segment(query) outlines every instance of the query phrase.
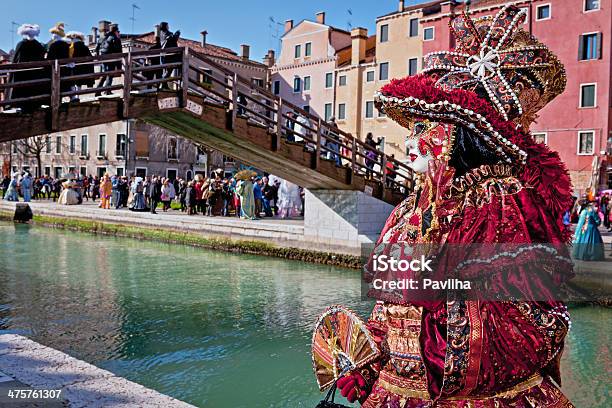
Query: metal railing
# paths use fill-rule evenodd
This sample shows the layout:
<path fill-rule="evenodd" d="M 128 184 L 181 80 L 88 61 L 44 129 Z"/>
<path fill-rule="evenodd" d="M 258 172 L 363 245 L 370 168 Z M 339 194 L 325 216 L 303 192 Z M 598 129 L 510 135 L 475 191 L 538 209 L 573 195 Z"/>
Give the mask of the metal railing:
<path fill-rule="evenodd" d="M 227 109 L 231 115 L 231 126 L 234 130 L 239 119 L 246 120 L 249 125 L 264 127 L 273 138 L 273 149 L 279 149 L 282 140 L 301 145 L 315 155 L 314 168 L 318 168 L 322 160 L 328 160 L 342 167 L 349 167 L 353 173 L 364 176 L 367 180 L 379 183 L 388 190 L 405 193 L 413 188 L 412 170 L 404 163 L 387 155 L 329 123 L 242 77 L 203 54 L 180 47 L 163 50 L 133 51 L 128 53 L 72 59 L 0 65 L 0 109 L 28 105 L 37 109 L 49 109 L 51 113 L 51 132 L 59 128 L 60 105 L 71 98 L 93 98 L 104 92 L 123 97 L 123 117 L 132 117 L 129 99 L 135 93 L 155 92 L 159 89 L 168 89 L 179 93 L 180 107 L 185 107 L 190 93 L 202 97 L 206 103 L 213 104 Z M 97 80 L 98 86 L 89 86 Z"/>

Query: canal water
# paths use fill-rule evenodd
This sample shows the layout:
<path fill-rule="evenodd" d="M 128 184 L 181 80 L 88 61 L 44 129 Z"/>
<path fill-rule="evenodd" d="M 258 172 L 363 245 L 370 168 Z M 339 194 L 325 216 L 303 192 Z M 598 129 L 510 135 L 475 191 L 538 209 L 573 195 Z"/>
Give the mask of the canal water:
<path fill-rule="evenodd" d="M 314 407 L 321 397 L 316 387 L 309 356 L 311 329 L 319 313 L 329 304 L 343 303 L 365 316 L 372 303 L 360 300 L 360 280 L 358 271 L 248 255 L 237 255 L 188 247 L 51 230 L 35 227 L 0 223 L 0 332 L 21 334 L 131 380 L 198 406 L 213 407 Z M 609 397 L 610 337 L 612 311 L 591 306 L 572 309 L 573 329 L 568 339 L 563 360 L 563 390 L 579 408 L 612 406 Z"/>

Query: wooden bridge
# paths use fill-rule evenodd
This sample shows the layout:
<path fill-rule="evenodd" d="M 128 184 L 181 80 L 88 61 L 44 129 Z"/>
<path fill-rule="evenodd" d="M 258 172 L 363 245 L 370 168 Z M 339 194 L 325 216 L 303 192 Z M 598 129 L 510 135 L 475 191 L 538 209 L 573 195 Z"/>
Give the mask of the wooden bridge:
<path fill-rule="evenodd" d="M 369 147 L 360 140 L 296 106 L 287 102 L 204 56 L 186 48 L 175 48 L 164 50 L 137 51 L 97 57 L 0 65 L 0 143 L 45 134 L 127 119 L 140 119 L 235 158 L 241 161 L 310 189 L 329 189 L 360 190 L 393 204 L 399 202 L 412 187 L 412 172 L 405 164 Z M 114 79 L 109 87 L 80 89 L 69 86 L 80 80 L 98 80 L 109 74 Z M 15 108 L 25 103 L 36 104 L 34 113 L 24 113 Z M 13 89 L 28 88 L 27 97 L 12 98 Z M 302 117 L 302 131 L 297 133 L 290 124 L 296 122 L 296 114 Z M 93 67 L 95 72 L 75 75 L 75 68 Z M 94 98 L 94 92 L 113 92 L 110 97 Z M 35 73 L 27 80 L 17 80 L 25 73 Z M 365 167 L 369 151 L 373 166 Z M 68 102 L 74 96 L 80 97 L 80 102 Z M 334 160 L 338 154 L 340 165 Z"/>

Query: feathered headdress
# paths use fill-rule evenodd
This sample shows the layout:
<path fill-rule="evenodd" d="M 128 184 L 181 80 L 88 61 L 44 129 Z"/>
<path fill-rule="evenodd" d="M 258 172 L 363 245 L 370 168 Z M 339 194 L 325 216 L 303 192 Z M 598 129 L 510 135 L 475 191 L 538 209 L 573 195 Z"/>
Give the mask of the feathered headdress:
<path fill-rule="evenodd" d="M 71 31 L 66 34 L 66 37 L 72 40 L 77 40 L 84 41 L 85 39 L 85 35 L 81 32 L 75 31 Z"/>
<path fill-rule="evenodd" d="M 26 37 L 32 39 L 36 37 L 40 34 L 40 28 L 38 25 L 34 24 L 22 24 L 18 29 L 17 31 L 18 35 Z"/>
<path fill-rule="evenodd" d="M 65 37 L 65 30 L 64 32 L 65 25 L 63 22 L 59 22 L 48 31 L 52 34 L 58 35 L 60 37 Z"/>

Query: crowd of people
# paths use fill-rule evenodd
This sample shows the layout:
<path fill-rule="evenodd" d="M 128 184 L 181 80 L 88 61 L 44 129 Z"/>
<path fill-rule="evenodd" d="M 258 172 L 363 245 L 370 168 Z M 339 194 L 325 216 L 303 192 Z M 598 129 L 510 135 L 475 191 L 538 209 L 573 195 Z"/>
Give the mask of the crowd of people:
<path fill-rule="evenodd" d="M 259 219 L 265 217 L 289 218 L 303 216 L 304 200 L 303 188 L 275 176 L 260 176 L 253 171 L 243 170 L 230 177 L 223 177 L 223 171 L 212 172 L 210 178 L 197 174 L 192 181 L 181 178 L 171 179 L 159 176 L 131 177 L 106 174 L 102 177 L 67 174 L 60 178 L 54 178 L 50 176 L 34 177 L 28 172 L 15 173 L 10 177 L 5 175 L 0 186 L 3 199 L 7 201 L 20 201 L 21 196 L 26 203 L 32 200 L 52 200 L 64 205 L 80 204 L 86 201 L 98 202 L 99 207 L 105 209 L 113 209 L 127 208 L 132 211 L 157 213 L 159 211 L 178 210 L 189 215 L 222 216 L 234 216 L 246 219 Z"/>
<path fill-rule="evenodd" d="M 65 24 L 60 22 L 49 30 L 50 38 L 44 45 L 37 38 L 40 34 L 40 27 L 35 24 L 23 24 L 17 30 L 22 39 L 16 46 L 12 59 L 13 63 L 35 62 L 49 60 L 59 60 L 71 58 L 91 57 L 92 53 L 85 43 L 85 35 L 77 31 L 65 32 Z M 32 81 L 39 81 L 39 83 L 24 84 L 11 89 L 7 99 L 20 99 L 10 107 L 25 113 L 30 113 L 49 102 L 43 95 L 50 95 L 51 82 L 41 83 L 40 80 L 51 79 L 51 71 L 49 67 L 45 67 L 12 73 L 8 82 L 13 83 Z M 61 80 L 60 92 L 69 92 L 71 102 L 78 101 L 81 88 L 95 85 L 94 64 L 90 63 L 80 64 L 70 63 L 60 68 L 60 78 L 73 77 L 72 80 Z M 110 24 L 97 43 L 93 54 L 100 56 L 123 53 L 119 24 Z M 102 74 L 96 87 L 96 96 L 101 96 L 103 92 L 108 95 L 112 95 L 112 82 L 114 75 L 110 73 L 121 68 L 121 60 L 104 60 L 101 66 Z M 149 49 L 163 49 L 177 47 L 181 31 L 171 32 L 167 22 L 161 22 L 154 43 Z M 172 70 L 146 70 L 145 75 L 147 80 L 171 77 Z M 177 62 L 177 56 L 170 55 L 149 59 L 148 64 L 172 63 Z M 164 88 L 165 84 L 158 85 Z"/>

